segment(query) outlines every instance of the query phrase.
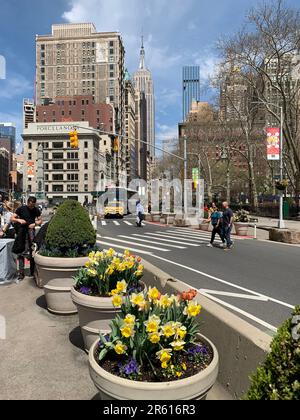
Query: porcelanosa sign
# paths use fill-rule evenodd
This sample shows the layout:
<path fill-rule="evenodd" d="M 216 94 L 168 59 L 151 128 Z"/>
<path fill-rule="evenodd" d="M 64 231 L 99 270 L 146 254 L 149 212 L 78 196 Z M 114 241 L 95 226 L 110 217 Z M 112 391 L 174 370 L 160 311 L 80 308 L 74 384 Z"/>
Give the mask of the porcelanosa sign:
<path fill-rule="evenodd" d="M 51 132 L 69 132 L 73 130 L 74 129 L 74 125 L 59 125 L 55 126 L 51 125 L 44 125 L 40 126 L 37 126 L 36 128 L 38 133 L 44 132 L 42 133 Z"/>

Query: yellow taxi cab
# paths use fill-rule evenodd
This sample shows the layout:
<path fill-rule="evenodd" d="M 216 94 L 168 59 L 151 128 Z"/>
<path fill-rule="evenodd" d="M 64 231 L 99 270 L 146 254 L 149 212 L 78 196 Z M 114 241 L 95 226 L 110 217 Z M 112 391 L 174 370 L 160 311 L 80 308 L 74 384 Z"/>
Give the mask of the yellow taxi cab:
<path fill-rule="evenodd" d="M 118 201 L 113 201 L 115 202 L 109 202 L 105 208 L 105 217 L 117 216 L 118 217 L 124 217 L 124 205 L 123 203 Z"/>

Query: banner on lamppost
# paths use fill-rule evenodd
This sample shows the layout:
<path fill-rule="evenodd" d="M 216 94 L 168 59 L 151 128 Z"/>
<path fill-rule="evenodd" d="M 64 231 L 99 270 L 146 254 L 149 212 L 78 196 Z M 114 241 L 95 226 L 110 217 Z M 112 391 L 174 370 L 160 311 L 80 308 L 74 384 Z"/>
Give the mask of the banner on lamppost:
<path fill-rule="evenodd" d="M 35 174 L 35 163 L 31 161 L 28 161 L 27 164 L 27 176 L 29 179 L 34 178 Z"/>
<path fill-rule="evenodd" d="M 278 128 L 268 128 L 267 131 L 267 157 L 269 161 L 279 161 L 280 159 L 280 129 Z"/>
<path fill-rule="evenodd" d="M 193 168 L 192 171 L 192 179 L 194 187 L 197 188 L 199 181 L 199 169 L 197 168 Z"/>

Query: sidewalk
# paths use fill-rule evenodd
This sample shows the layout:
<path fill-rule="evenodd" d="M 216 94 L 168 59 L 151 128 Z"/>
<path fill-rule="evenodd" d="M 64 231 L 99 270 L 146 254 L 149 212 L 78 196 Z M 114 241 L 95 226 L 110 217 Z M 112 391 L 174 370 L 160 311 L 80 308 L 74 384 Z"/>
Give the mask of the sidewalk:
<path fill-rule="evenodd" d="M 99 399 L 97 391 L 89 375 L 88 357 L 85 351 L 79 326 L 78 315 L 70 316 L 56 316 L 49 313 L 46 308 L 43 290 L 39 289 L 34 285 L 33 281 L 27 278 L 18 285 L 14 284 L 0 288 L 0 318 L 4 316 L 6 323 L 6 340 L 2 340 L 0 330 L 0 347 L 1 351 L 0 366 L 0 383 L 4 385 L 0 387 L 0 400 L 95 400 Z M 233 398 L 217 383 L 208 396 L 208 400 L 229 400 Z"/>
<path fill-rule="evenodd" d="M 258 221 L 257 227 L 260 229 L 264 229 L 269 230 L 272 228 L 274 228 L 278 227 L 278 219 L 274 219 L 261 217 L 257 217 Z M 285 225 L 287 229 L 295 230 L 299 230 L 300 232 L 300 221 L 295 221 L 285 220 Z"/>

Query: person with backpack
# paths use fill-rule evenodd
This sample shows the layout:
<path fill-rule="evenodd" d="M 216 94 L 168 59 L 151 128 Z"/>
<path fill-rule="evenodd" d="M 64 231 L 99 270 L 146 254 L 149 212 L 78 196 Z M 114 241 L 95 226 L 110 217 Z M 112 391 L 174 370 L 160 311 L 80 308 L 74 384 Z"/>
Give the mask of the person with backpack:
<path fill-rule="evenodd" d="M 211 209 L 210 218 L 211 224 L 212 222 L 213 229 L 210 242 L 207 246 L 211 248 L 214 246 L 214 242 L 217 233 L 219 235 L 223 244 L 224 247 L 225 245 L 225 240 L 222 231 L 222 212 L 219 212 L 217 207 L 216 207 L 215 203 L 213 203 Z"/>
<path fill-rule="evenodd" d="M 145 211 L 143 205 L 142 206 L 140 199 L 138 202 L 137 200 L 136 207 L 137 222 L 137 227 L 142 227 L 142 223 L 144 219 L 145 215 Z"/>

